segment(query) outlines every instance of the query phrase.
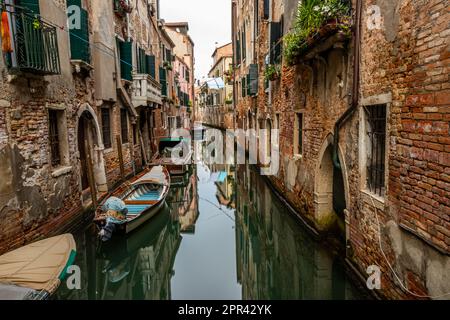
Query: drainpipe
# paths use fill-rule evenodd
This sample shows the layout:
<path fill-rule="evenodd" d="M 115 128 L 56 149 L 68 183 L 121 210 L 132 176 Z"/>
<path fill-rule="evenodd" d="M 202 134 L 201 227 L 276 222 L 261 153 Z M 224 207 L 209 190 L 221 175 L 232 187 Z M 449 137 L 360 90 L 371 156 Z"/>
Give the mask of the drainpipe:
<path fill-rule="evenodd" d="M 233 129 L 236 130 L 236 97 L 237 99 L 236 90 L 236 84 L 235 86 L 236 80 L 235 82 L 236 78 L 235 61 L 236 63 L 235 50 L 236 50 L 235 46 L 236 26 L 235 28 L 236 18 L 235 14 L 236 10 L 236 5 L 237 5 L 235 1 L 233 1 L 232 4 L 232 22 L 231 20 L 232 26 L 232 49 L 233 53 L 232 60 L 232 67 L 233 77 L 232 75 L 233 83 Z"/>
<path fill-rule="evenodd" d="M 341 165 L 339 161 L 338 153 L 339 139 L 339 132 L 342 127 L 351 117 L 357 109 L 359 104 L 360 75 L 360 62 L 361 40 L 361 35 L 362 23 L 361 19 L 362 9 L 362 0 L 356 0 L 356 12 L 354 33 L 353 37 L 354 43 L 353 72 L 352 100 L 351 105 L 337 121 L 334 128 L 333 158 L 333 164 L 335 168 L 341 170 Z"/>

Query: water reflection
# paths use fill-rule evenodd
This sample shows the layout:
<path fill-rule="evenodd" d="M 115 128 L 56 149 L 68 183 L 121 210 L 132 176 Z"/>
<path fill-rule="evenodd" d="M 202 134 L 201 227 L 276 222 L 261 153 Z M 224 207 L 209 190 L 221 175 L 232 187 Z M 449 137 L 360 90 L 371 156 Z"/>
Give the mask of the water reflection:
<path fill-rule="evenodd" d="M 174 180 L 165 209 L 139 229 L 123 238 L 117 238 L 106 246 L 97 242 L 95 226 L 90 225 L 76 235 L 78 253 L 76 264 L 81 268 L 81 290 L 69 290 L 63 283 L 57 294 L 57 299 L 283 299 L 347 299 L 360 298 L 360 294 L 346 278 L 342 267 L 328 251 L 312 240 L 310 236 L 284 208 L 257 173 L 248 166 L 208 165 L 201 164 L 191 168 L 187 174 Z"/>
<path fill-rule="evenodd" d="M 354 299 L 361 296 L 351 283 L 347 280 L 342 265 L 327 250 L 316 243 L 310 236 L 288 212 L 257 173 L 246 166 L 239 166 L 237 173 L 237 198 L 236 229 L 238 280 L 242 285 L 242 295 L 244 299 Z"/>

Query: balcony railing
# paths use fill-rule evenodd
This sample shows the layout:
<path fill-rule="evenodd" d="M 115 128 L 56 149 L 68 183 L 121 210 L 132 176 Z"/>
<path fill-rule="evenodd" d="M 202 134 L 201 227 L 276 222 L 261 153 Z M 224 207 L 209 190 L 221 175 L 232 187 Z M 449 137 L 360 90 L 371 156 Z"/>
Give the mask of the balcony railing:
<path fill-rule="evenodd" d="M 57 32 L 56 27 L 52 26 L 33 16 L 23 12 L 15 12 L 11 14 L 12 21 L 14 21 L 15 27 L 13 33 L 13 38 L 15 42 L 15 58 L 11 64 L 11 68 L 26 72 L 44 74 L 60 74 L 60 60 L 58 47 Z"/>
<path fill-rule="evenodd" d="M 135 107 L 142 106 L 146 106 L 152 103 L 162 104 L 161 85 L 148 74 L 133 74 L 133 91 L 132 100 Z"/>

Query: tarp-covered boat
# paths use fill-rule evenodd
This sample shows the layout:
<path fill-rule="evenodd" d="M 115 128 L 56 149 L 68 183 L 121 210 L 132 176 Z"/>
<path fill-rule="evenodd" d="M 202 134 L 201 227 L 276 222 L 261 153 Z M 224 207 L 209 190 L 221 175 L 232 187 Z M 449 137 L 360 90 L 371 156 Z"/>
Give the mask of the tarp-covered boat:
<path fill-rule="evenodd" d="M 113 233 L 129 233 L 151 218 L 162 208 L 170 188 L 170 175 L 166 168 L 162 166 L 155 166 L 141 174 L 133 180 L 124 184 L 114 191 L 108 199 L 97 209 L 95 221 L 103 228 L 101 234 L 102 240 L 106 241 L 110 239 Z M 118 215 L 111 215 L 111 212 L 118 213 Z"/>
<path fill-rule="evenodd" d="M 191 163 L 192 165 L 192 157 L 193 153 L 192 148 L 189 148 L 190 139 L 179 138 L 165 137 L 159 139 L 158 150 L 151 159 L 151 163 L 154 165 L 162 165 L 166 167 L 169 171 L 171 176 L 181 175 L 185 174 L 188 170 Z M 172 153 L 174 150 L 177 155 L 182 155 L 175 162 L 172 157 Z M 189 151 L 184 154 L 182 153 L 187 150 Z"/>
<path fill-rule="evenodd" d="M 76 245 L 72 234 L 65 234 L 36 242 L 0 256 L 0 300 L 24 300 L 45 299 L 55 292 L 66 275 L 68 267 L 73 264 L 76 254 Z"/>

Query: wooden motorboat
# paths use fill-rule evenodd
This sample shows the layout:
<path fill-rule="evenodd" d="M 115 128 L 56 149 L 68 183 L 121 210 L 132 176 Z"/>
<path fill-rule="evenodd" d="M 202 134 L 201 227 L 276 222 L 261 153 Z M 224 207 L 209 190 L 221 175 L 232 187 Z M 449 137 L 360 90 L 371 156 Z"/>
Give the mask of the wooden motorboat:
<path fill-rule="evenodd" d="M 0 300 L 44 300 L 51 296 L 58 288 L 61 282 L 66 276 L 68 267 L 72 265 L 75 259 L 76 253 L 76 246 L 74 238 L 71 234 L 66 234 L 54 237 L 39 241 L 33 243 L 0 256 Z"/>
<path fill-rule="evenodd" d="M 146 170 L 136 177 L 122 185 L 117 189 L 97 208 L 95 220 L 102 227 L 109 223 L 115 224 L 114 233 L 125 234 L 134 230 L 153 217 L 163 206 L 170 188 L 170 175 L 166 168 L 162 166 L 156 166 Z M 119 220 L 108 216 L 105 209 L 104 204 L 111 197 L 122 200 L 127 212 L 123 220 Z"/>
<path fill-rule="evenodd" d="M 193 152 L 191 147 L 190 151 L 183 155 L 179 162 L 175 163 L 172 158 L 172 150 L 175 148 L 180 147 L 180 144 L 185 143 L 189 143 L 189 140 L 181 138 L 176 138 L 167 137 L 159 139 L 158 147 L 158 151 L 154 155 L 151 160 L 152 165 L 161 165 L 165 166 L 168 170 L 171 176 L 184 175 L 189 170 L 189 166 L 192 162 L 192 158 Z"/>

